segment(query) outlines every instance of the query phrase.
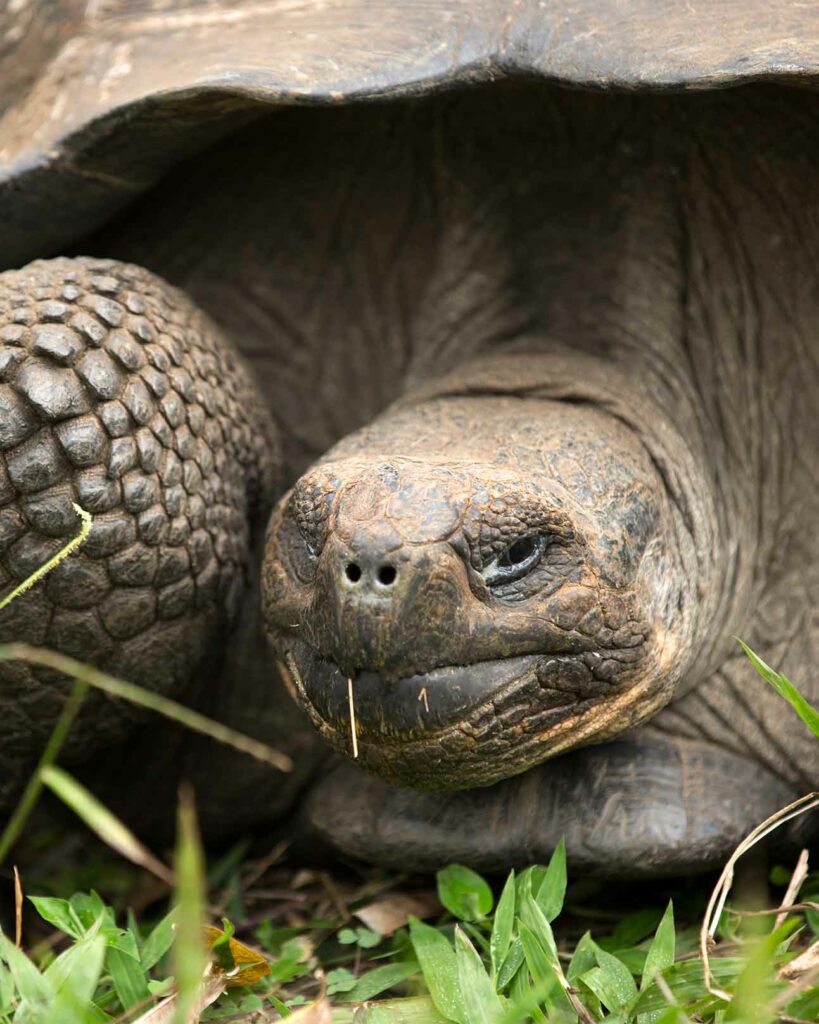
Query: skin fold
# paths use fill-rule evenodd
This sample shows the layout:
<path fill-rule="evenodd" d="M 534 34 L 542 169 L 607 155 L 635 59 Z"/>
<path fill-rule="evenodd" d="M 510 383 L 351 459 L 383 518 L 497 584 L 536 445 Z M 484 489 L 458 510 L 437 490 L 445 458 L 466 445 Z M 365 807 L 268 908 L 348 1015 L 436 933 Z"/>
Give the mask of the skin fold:
<path fill-rule="evenodd" d="M 89 548 L 0 619 L 0 640 L 23 634 L 188 699 L 301 758 L 298 785 L 257 784 L 244 761 L 237 797 L 206 749 L 178 756 L 170 744 L 161 779 L 169 794 L 182 774 L 215 794 L 206 829 L 220 835 L 300 808 L 300 825 L 356 857 L 425 868 L 453 859 L 493 868 L 543 858 L 564 833 L 574 861 L 598 873 L 658 875 L 715 864 L 754 823 L 819 779 L 814 740 L 736 653 L 739 634 L 816 700 L 819 488 L 816 477 L 819 224 L 815 98 L 802 90 L 758 85 L 711 95 L 595 95 L 527 82 L 382 104 L 266 114 L 180 166 L 64 257 L 0 275 L 4 391 L 21 414 L 0 419 L 1 569 L 11 586 L 31 563 L 16 553 L 57 547 L 77 528 L 64 507 L 91 475 L 102 503 Z M 287 686 L 323 738 L 349 761 L 352 745 L 348 684 L 356 707 L 357 762 L 319 771 L 322 755 L 284 713 Z M 24 668 L 0 666 L 0 679 L 51 704 L 49 714 L 26 711 L 46 733 L 58 706 L 45 676 L 36 691 Z M 89 353 L 105 353 L 118 372 L 106 395 L 80 370 Z M 10 764 L 20 776 L 38 748 L 17 726 Z M 159 599 L 170 583 L 195 595 L 161 618 Z M 169 395 L 184 405 L 184 418 L 163 427 Z M 112 724 L 91 746 L 110 747 L 126 730 Z M 51 466 L 48 480 L 21 476 L 20 465 Z M 54 457 L 25 460 L 33 437 Z M 59 573 L 88 581 L 79 600 Z M 169 452 L 192 464 L 178 482 Z M 122 433 L 102 405 L 122 404 Z M 182 515 L 200 542 L 171 530 Z M 208 442 L 210 457 L 192 446 L 185 429 Z M 179 310 L 175 349 L 166 309 Z M 122 323 L 111 322 L 109 300 L 123 307 Z M 146 387 L 150 409 L 128 404 Z M 139 518 L 156 505 L 156 532 Z M 71 438 L 82 425 L 96 446 Z M 140 784 L 156 791 L 160 767 Z M 151 308 L 133 313 L 131 292 Z"/>

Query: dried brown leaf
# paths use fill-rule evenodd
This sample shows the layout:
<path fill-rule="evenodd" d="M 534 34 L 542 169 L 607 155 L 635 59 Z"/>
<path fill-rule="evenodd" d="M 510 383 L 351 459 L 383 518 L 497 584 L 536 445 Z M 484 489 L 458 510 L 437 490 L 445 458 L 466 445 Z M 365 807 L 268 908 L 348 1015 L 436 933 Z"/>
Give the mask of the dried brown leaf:
<path fill-rule="evenodd" d="M 16 864 L 13 869 L 14 879 L 15 907 L 15 944 L 17 948 L 21 948 L 22 938 L 22 918 L 24 898 L 20 875 Z"/>
<path fill-rule="evenodd" d="M 819 941 L 817 941 L 787 964 L 780 969 L 779 975 L 782 980 L 791 981 L 797 980 L 805 975 L 819 970 Z"/>
<path fill-rule="evenodd" d="M 423 920 L 437 915 L 443 910 L 434 892 L 414 894 L 394 894 L 377 900 L 354 912 L 355 916 L 368 928 L 372 931 L 385 936 L 391 935 L 397 930 L 407 924 L 410 915 Z"/>
<path fill-rule="evenodd" d="M 332 1024 L 331 1004 L 326 997 L 321 997 L 320 999 L 298 1010 L 287 1018 L 288 1024 Z"/>

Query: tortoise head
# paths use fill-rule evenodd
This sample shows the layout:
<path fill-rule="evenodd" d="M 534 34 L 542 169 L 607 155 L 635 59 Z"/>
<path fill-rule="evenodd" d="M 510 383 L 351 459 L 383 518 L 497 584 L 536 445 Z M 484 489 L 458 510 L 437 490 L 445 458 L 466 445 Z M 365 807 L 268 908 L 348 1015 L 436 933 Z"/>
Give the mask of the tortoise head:
<path fill-rule="evenodd" d="M 391 780 L 415 786 L 453 788 L 491 782 L 523 770 L 561 750 L 610 736 L 638 723 L 667 702 L 678 679 L 674 669 L 685 638 L 686 576 L 678 569 L 668 500 L 656 469 L 635 434 L 612 417 L 589 406 L 528 399 L 479 397 L 436 400 L 390 413 L 340 443 L 301 479 L 275 509 L 269 528 L 263 575 L 265 619 L 293 692 L 334 747 L 351 753 L 353 727 L 360 761 Z"/>

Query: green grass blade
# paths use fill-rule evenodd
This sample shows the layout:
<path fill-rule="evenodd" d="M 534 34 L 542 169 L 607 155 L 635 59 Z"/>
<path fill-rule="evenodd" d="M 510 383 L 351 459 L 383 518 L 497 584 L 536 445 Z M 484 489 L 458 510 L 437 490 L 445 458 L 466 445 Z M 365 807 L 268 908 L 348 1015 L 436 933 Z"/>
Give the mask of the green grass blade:
<path fill-rule="evenodd" d="M 76 961 L 82 958 L 90 942 L 99 936 L 103 920 L 102 915 L 83 937 L 70 946 L 56 957 L 43 972 L 43 976 L 55 993 L 61 988 L 77 965 Z"/>
<path fill-rule="evenodd" d="M 680 1002 L 684 1004 L 708 998 L 703 979 L 703 967 L 701 959 L 692 959 L 676 963 L 665 971 L 663 975 L 664 980 Z M 745 966 L 745 960 L 739 957 L 714 957 L 711 963 L 714 979 L 720 986 L 730 988 Z M 656 985 L 649 985 L 639 996 L 638 1000 L 632 1008 L 634 1012 L 641 1013 L 665 1009 L 668 1004 L 664 994 Z"/>
<path fill-rule="evenodd" d="M 172 946 L 174 935 L 174 923 L 176 914 L 176 910 L 171 910 L 153 929 L 143 943 L 140 956 L 143 969 L 147 971 L 152 969 Z"/>
<path fill-rule="evenodd" d="M 87 694 L 88 686 L 83 680 L 77 679 L 65 703 L 35 770 L 30 777 L 17 806 L 8 821 L 0 837 L 0 864 L 2 864 L 16 841 L 36 803 L 43 786 L 42 771 L 54 763 Z"/>
<path fill-rule="evenodd" d="M 463 930 L 456 926 L 455 933 L 455 948 L 460 990 L 467 1021 L 471 1024 L 496 1024 L 503 1015 L 503 1005 L 499 997 L 478 953 Z"/>
<path fill-rule="evenodd" d="M 791 705 L 803 721 L 811 730 L 819 738 L 819 711 L 810 704 L 793 684 L 783 675 L 775 671 L 768 665 L 752 650 L 741 639 L 737 638 L 745 653 L 758 674 L 773 687 L 775 691 Z"/>
<path fill-rule="evenodd" d="M 72 506 L 81 521 L 81 526 L 79 532 L 68 543 L 13 590 L 0 600 L 0 611 L 32 587 L 61 563 L 82 545 L 90 533 L 92 526 L 92 519 L 91 515 L 74 502 Z"/>
<path fill-rule="evenodd" d="M 292 771 L 293 763 L 288 756 L 176 702 L 141 687 L 116 678 L 90 666 L 57 652 L 20 643 L 0 645 L 0 661 L 18 660 L 51 668 L 82 681 L 87 685 L 134 704 L 156 712 L 181 724 L 192 731 L 200 733 L 251 756 L 284 772 Z"/>
<path fill-rule="evenodd" d="M 536 894 L 533 893 L 535 900 L 549 922 L 556 918 L 562 909 L 567 885 L 567 872 L 565 843 L 562 837 L 551 858 L 545 875 Z"/>
<path fill-rule="evenodd" d="M 375 968 L 363 974 L 356 982 L 353 988 L 338 997 L 338 1002 L 365 1002 L 372 999 L 415 974 L 419 972 L 419 965 L 413 961 L 388 964 Z"/>
<path fill-rule="evenodd" d="M 205 869 L 192 792 L 184 787 L 180 793 L 178 816 L 178 832 L 175 862 L 177 883 L 176 890 L 176 940 L 173 947 L 174 974 L 177 988 L 177 996 L 173 1020 L 174 1024 L 186 1024 L 198 1001 L 208 959 L 204 943 Z"/>
<path fill-rule="evenodd" d="M 520 923 L 520 937 L 527 965 L 536 987 L 543 992 L 541 1002 L 551 997 L 560 984 L 550 957 L 534 932 L 527 925 Z"/>
<path fill-rule="evenodd" d="M 544 913 L 531 895 L 526 895 L 521 910 L 520 919 L 532 932 L 554 965 L 559 964 L 558 951 L 551 926 Z"/>
<path fill-rule="evenodd" d="M 437 929 L 425 924 L 416 918 L 410 916 L 409 923 L 411 941 L 432 999 L 439 1012 L 449 1020 L 461 1024 L 468 1024 L 461 996 L 456 955 L 448 940 Z"/>
<path fill-rule="evenodd" d="M 508 1017 L 515 1024 L 547 1024 L 547 1018 L 540 1006 L 543 999 L 537 987 L 533 984 L 528 970 L 520 970 L 515 975 L 510 987 Z"/>
<path fill-rule="evenodd" d="M 54 991 L 52 986 L 22 950 L 18 949 L 10 939 L 0 932 L 0 954 L 8 967 L 19 995 L 29 1006 L 35 1014 L 48 1008 L 54 997 Z"/>
<path fill-rule="evenodd" d="M 446 1024 L 447 1019 L 439 1014 L 435 1006 L 427 996 L 420 996 L 379 1001 L 368 1006 L 352 1007 L 346 1006 L 335 1008 L 331 1011 L 331 1024 Z"/>
<path fill-rule="evenodd" d="M 519 937 L 515 937 L 511 944 L 507 955 L 499 969 L 496 981 L 496 989 L 501 992 L 504 989 L 512 982 L 525 958 L 523 948 L 521 943 Z"/>
<path fill-rule="evenodd" d="M 725 1020 L 745 1024 L 772 1024 L 777 1015 L 771 1006 L 771 997 L 777 986 L 774 956 L 779 945 L 787 935 L 788 923 L 765 936 L 754 945 L 735 984 L 733 991 L 733 998 L 725 1016 Z"/>
<path fill-rule="evenodd" d="M 0 1014 L 4 1014 L 8 1013 L 12 1010 L 16 992 L 16 989 L 12 975 L 1 959 L 0 962 Z"/>
<path fill-rule="evenodd" d="M 641 978 L 640 991 L 644 991 L 651 982 L 656 974 L 663 972 L 673 965 L 675 957 L 675 934 L 673 906 L 670 901 L 648 950 Z"/>
<path fill-rule="evenodd" d="M 102 974 L 106 943 L 102 935 L 96 934 L 80 941 L 62 956 L 71 954 L 70 969 L 66 965 L 61 982 L 56 988 L 55 996 L 44 1019 L 45 1024 L 91 1024 L 105 1018 L 93 1005 L 92 1000 Z"/>
<path fill-rule="evenodd" d="M 122 949 L 115 946 L 108 946 L 105 964 L 110 975 L 115 989 L 124 1009 L 128 1010 L 136 1006 L 147 1002 L 150 998 L 150 992 L 147 985 L 146 973 L 138 959 Z"/>
<path fill-rule="evenodd" d="M 590 989 L 610 1012 L 619 1013 L 632 1005 L 638 997 L 637 986 L 628 968 L 616 957 L 594 944 L 593 947 L 598 966 L 583 974 L 580 980 Z"/>
<path fill-rule="evenodd" d="M 566 973 L 569 981 L 574 982 L 584 973 L 594 967 L 597 963 L 594 951 L 595 945 L 590 934 L 587 930 L 577 943 Z"/>
<path fill-rule="evenodd" d="M 78 939 L 82 937 L 86 930 L 81 923 L 68 900 L 51 897 L 28 896 L 29 900 L 42 918 L 59 930 L 72 937 Z"/>
<path fill-rule="evenodd" d="M 508 953 L 511 943 L 514 924 L 516 895 L 515 880 L 515 874 L 513 870 L 509 875 L 503 889 L 495 911 L 490 940 L 490 951 L 493 979 L 497 985 L 500 970 Z"/>

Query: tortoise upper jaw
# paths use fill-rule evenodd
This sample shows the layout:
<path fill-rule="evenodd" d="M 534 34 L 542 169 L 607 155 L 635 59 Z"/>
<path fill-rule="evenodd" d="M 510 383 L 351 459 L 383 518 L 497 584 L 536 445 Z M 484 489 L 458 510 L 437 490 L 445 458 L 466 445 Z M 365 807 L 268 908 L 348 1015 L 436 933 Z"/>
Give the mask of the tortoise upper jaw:
<path fill-rule="evenodd" d="M 445 666 L 399 678 L 388 678 L 374 671 L 363 670 L 350 677 L 332 661 L 322 657 L 308 644 L 290 640 L 286 663 L 300 699 L 325 734 L 329 731 L 347 738 L 350 734 L 350 694 L 351 690 L 357 732 L 362 739 L 388 744 L 402 738 L 421 737 L 468 720 L 477 709 L 517 682 L 534 677 L 539 659 L 535 656 L 523 656 L 478 662 L 470 665 Z"/>

